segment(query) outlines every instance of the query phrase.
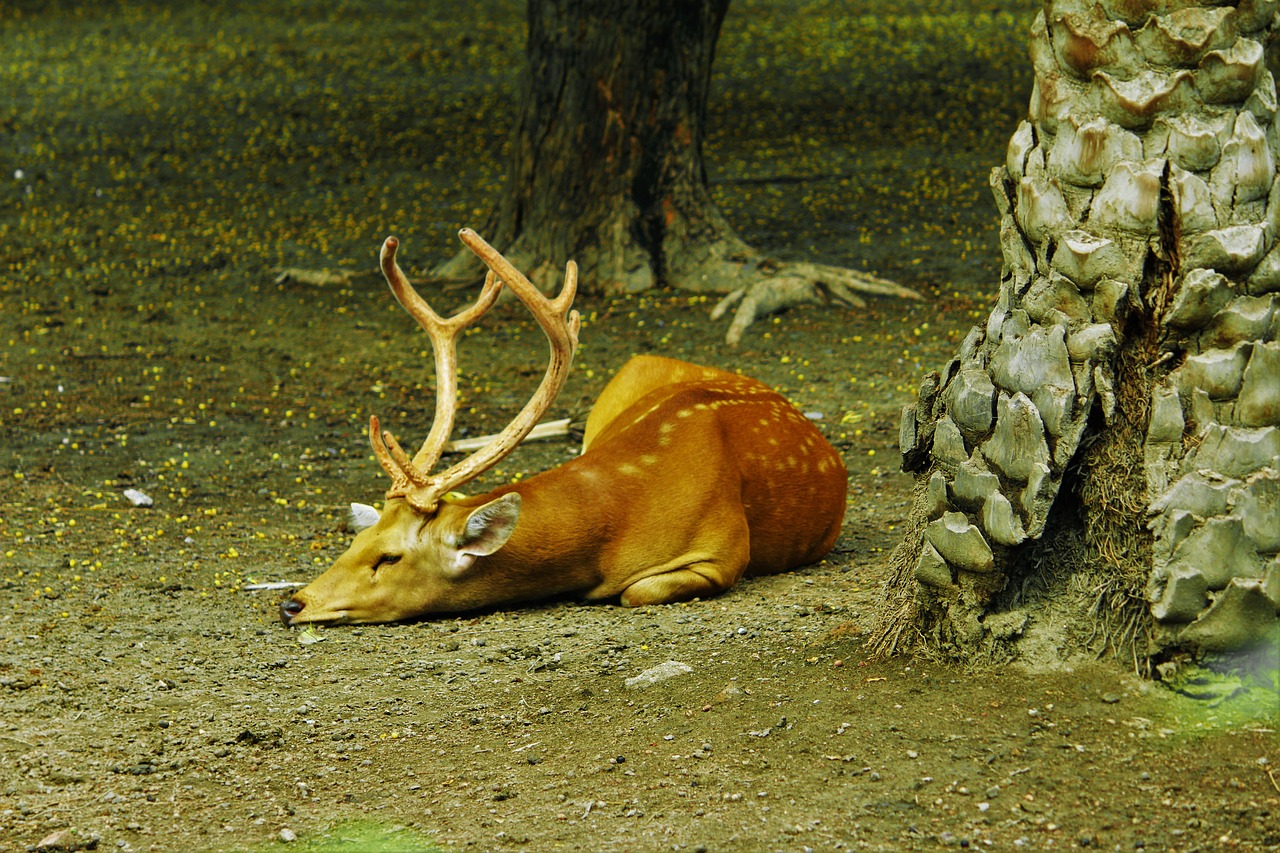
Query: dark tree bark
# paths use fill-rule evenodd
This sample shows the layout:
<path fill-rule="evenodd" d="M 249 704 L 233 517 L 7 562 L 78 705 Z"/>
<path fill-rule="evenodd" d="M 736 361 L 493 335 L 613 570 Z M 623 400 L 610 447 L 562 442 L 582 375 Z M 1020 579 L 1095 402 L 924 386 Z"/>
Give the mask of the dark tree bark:
<path fill-rule="evenodd" d="M 730 293 L 719 311 L 740 305 L 729 339 L 735 340 L 754 318 L 800 302 L 861 304 L 853 290 L 911 298 L 914 292 L 855 271 L 803 264 L 779 264 L 761 256 L 741 240 L 709 197 L 702 153 L 712 61 L 729 0 L 530 0 L 526 76 L 505 195 L 483 230 L 489 240 L 541 287 L 556 281 L 566 259 L 577 260 L 585 287 L 605 293 L 635 292 L 660 284 L 698 291 Z M 470 252 L 462 252 L 435 271 L 439 277 L 464 278 L 480 272 Z"/>
<path fill-rule="evenodd" d="M 527 67 L 506 192 L 486 228 L 493 243 L 536 281 L 556 278 L 564 259 L 575 258 L 587 281 L 603 292 L 639 291 L 651 287 L 662 266 L 654 259 L 670 226 L 717 235 L 730 234 L 706 195 L 701 149 L 706 123 L 706 103 L 714 48 L 729 1 L 636 3 L 623 0 L 529 1 Z M 472 272 L 474 257 L 467 251 L 450 262 L 450 269 Z"/>

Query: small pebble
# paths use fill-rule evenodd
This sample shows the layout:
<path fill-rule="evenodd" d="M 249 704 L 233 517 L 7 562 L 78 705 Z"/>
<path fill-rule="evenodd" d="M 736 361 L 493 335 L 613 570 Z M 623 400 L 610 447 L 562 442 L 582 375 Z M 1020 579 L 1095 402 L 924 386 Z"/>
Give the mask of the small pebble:
<path fill-rule="evenodd" d="M 281 829 L 278 835 L 281 842 L 289 843 L 297 840 L 297 836 L 295 832 L 289 828 L 286 827 Z"/>
<path fill-rule="evenodd" d="M 125 489 L 122 494 L 127 499 L 136 507 L 147 508 L 153 506 L 153 501 L 151 497 L 140 491 L 133 489 Z"/>

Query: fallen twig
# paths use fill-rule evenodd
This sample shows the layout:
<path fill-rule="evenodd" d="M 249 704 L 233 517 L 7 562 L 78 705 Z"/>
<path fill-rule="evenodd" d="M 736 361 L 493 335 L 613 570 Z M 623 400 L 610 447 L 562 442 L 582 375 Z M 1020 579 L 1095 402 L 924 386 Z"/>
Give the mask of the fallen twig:
<path fill-rule="evenodd" d="M 571 417 L 557 420 L 544 422 L 535 426 L 528 434 L 523 441 L 539 440 L 553 438 L 564 437 L 570 435 Z M 460 439 L 449 442 L 445 447 L 444 452 L 449 453 L 469 452 L 485 446 L 495 438 L 495 434 L 483 436 Z"/>

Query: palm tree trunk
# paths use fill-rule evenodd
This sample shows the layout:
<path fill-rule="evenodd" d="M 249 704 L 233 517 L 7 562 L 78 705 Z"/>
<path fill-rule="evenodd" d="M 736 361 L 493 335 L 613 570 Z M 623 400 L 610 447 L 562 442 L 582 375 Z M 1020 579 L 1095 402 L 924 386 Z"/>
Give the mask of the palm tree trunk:
<path fill-rule="evenodd" d="M 1280 195 L 1275 82 L 1263 59 L 1276 23 L 1274 4 L 1250 1 L 1216 8 L 1188 2 L 1046 1 L 1029 35 L 1036 78 L 1027 120 L 1019 125 L 991 182 L 1001 217 L 1003 264 L 999 299 L 985 323 L 973 328 L 948 366 L 927 378 L 902 420 L 903 465 L 920 479 L 909 535 L 894 553 L 888 600 L 876 626 L 874 644 L 883 654 L 916 646 L 958 657 L 1099 654 L 1123 656 L 1142 670 L 1180 651 L 1233 651 L 1280 638 L 1280 342 Z"/>

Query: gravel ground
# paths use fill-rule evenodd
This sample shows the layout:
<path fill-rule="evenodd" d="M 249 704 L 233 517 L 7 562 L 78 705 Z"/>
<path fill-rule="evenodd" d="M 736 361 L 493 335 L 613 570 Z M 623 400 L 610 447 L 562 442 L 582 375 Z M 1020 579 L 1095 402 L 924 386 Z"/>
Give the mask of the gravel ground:
<path fill-rule="evenodd" d="M 399 233 L 405 263 L 421 271 L 453 253 L 452 230 L 479 222 L 497 184 L 522 35 L 521 4 L 352 7 L 284 2 L 192 8 L 61 4 L 38 14 L 0 8 L 7 149 L 0 216 L 0 760 L 0 850 L 423 850 L 923 850 L 947 848 L 1280 849 L 1280 742 L 1276 696 L 1247 692 L 1217 705 L 1155 688 L 1110 661 L 1045 672 L 869 660 L 861 648 L 913 485 L 897 471 L 897 414 L 926 371 L 943 365 L 970 324 L 984 318 L 1000 265 L 985 171 L 999 159 L 1030 84 L 1023 46 L 1030 6 L 874 3 L 855 16 L 841 4 L 735 3 L 721 44 L 710 155 L 717 198 L 750 241 L 780 255 L 868 267 L 927 293 L 922 305 L 876 302 L 860 312 L 796 310 L 752 330 L 738 351 L 725 350 L 703 299 L 665 291 L 631 299 L 581 298 L 584 346 L 553 417 L 581 411 L 631 353 L 655 352 L 740 370 L 771 383 L 812 413 L 850 466 L 850 503 L 841 542 L 822 565 L 744 583 L 718 599 L 634 610 L 564 601 L 394 626 L 325 629 L 312 644 L 274 618 L 281 593 L 246 590 L 254 582 L 310 580 L 346 548 L 345 504 L 379 499 L 386 485 L 363 437 L 370 411 L 407 437 L 422 437 L 433 405 L 424 342 L 375 277 L 322 287 L 273 282 L 277 266 L 369 267 L 385 234 Z M 540 333 L 509 305 L 463 344 L 463 433 L 491 433 L 522 404 L 543 366 Z M 475 488 L 542 470 L 576 452 L 570 442 L 526 446 Z M 645 687 L 627 682 L 671 661 L 690 670 Z M 125 490 L 147 493 L 154 505 L 134 507 Z"/>

